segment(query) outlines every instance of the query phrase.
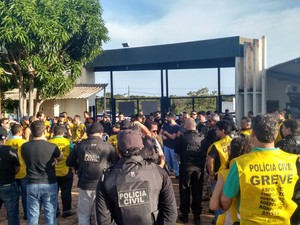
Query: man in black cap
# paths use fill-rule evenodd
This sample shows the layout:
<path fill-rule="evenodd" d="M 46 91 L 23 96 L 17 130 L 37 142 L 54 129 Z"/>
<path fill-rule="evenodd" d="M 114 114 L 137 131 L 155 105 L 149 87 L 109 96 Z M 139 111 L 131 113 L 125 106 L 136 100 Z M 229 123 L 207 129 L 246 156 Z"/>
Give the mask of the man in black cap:
<path fill-rule="evenodd" d="M 100 123 L 103 127 L 104 129 L 104 133 L 108 135 L 111 135 L 112 131 L 112 125 L 107 114 L 103 114 L 103 118 L 100 122 Z"/>
<path fill-rule="evenodd" d="M 54 128 L 55 126 L 59 126 L 63 128 L 64 133 L 64 137 L 67 138 L 68 138 L 72 137 L 72 133 L 69 125 L 65 120 L 65 113 L 60 113 L 59 116 L 58 123 L 53 125 L 50 130 L 50 137 L 51 139 L 54 135 Z"/>
<path fill-rule="evenodd" d="M 145 161 L 140 155 L 140 153 L 144 146 L 140 132 L 136 130 L 127 129 L 118 132 L 118 148 L 121 158 L 118 163 L 103 175 L 98 184 L 96 192 L 96 216 L 98 225 L 115 224 L 121 225 L 132 224 L 159 224 L 172 225 L 176 223 L 177 211 L 175 196 L 171 181 L 166 172 L 156 164 Z"/>
<path fill-rule="evenodd" d="M 78 170 L 78 187 L 79 191 L 78 206 L 78 225 L 89 225 L 94 205 L 96 194 L 96 187 L 99 179 L 102 175 L 105 170 L 117 161 L 118 157 L 112 145 L 108 142 L 103 142 L 102 137 L 104 129 L 102 125 L 97 122 L 95 122 L 90 126 L 88 134 L 88 138 L 78 143 L 67 159 L 66 165 L 70 167 L 76 167 Z"/>

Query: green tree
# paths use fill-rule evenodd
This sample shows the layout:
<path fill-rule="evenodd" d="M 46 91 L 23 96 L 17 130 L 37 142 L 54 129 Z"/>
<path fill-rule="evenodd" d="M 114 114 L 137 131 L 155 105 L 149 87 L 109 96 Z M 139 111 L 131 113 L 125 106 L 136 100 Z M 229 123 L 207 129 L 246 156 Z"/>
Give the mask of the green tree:
<path fill-rule="evenodd" d="M 0 51 L 0 65 L 4 70 L 4 74 L 16 82 L 19 92 L 20 108 L 21 116 L 27 114 L 26 93 L 29 93 L 29 115 L 34 114 L 45 99 L 61 96 L 67 93 L 73 87 L 77 80 L 81 75 L 81 71 L 84 64 L 92 60 L 101 53 L 101 49 L 102 43 L 108 41 L 107 30 L 102 19 L 102 13 L 100 4 L 98 0 L 10 0 L 0 1 L 0 44 L 5 51 Z M 37 88 L 36 97 L 36 108 L 33 100 L 34 88 Z"/>

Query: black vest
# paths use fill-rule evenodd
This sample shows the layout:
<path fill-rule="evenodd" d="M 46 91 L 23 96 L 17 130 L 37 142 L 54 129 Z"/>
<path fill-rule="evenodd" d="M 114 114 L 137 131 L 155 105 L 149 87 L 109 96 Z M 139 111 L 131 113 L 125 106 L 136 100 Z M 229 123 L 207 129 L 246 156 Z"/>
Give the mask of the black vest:
<path fill-rule="evenodd" d="M 111 170 L 104 174 L 103 180 L 105 188 L 112 206 L 112 214 L 116 224 L 132 225 L 133 224 L 155 224 L 159 212 L 158 208 L 159 196 L 162 185 L 162 178 L 158 170 L 157 165 L 148 162 L 144 160 L 139 156 L 135 156 L 128 159 L 122 158 Z"/>

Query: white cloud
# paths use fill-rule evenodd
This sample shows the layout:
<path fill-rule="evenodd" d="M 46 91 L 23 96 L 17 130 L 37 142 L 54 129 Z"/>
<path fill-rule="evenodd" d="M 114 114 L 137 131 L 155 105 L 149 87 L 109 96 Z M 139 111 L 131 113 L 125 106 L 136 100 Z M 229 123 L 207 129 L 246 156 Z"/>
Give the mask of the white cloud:
<path fill-rule="evenodd" d="M 252 3 L 233 0 L 229 1 L 192 1 L 175 1 L 168 10 L 166 16 L 155 19 L 145 24 L 135 23 L 125 25 L 116 21 L 111 22 L 107 20 L 107 25 L 111 39 L 111 42 L 104 46 L 106 49 L 111 48 L 120 48 L 122 42 L 129 42 L 132 47 L 189 41 L 223 37 L 230 36 L 242 36 L 252 38 L 261 38 L 261 36 L 266 35 L 269 44 L 268 49 L 269 60 L 271 65 L 281 62 L 300 55 L 300 44 L 297 43 L 300 38 L 300 33 L 299 29 L 300 23 L 300 7 L 296 8 L 280 8 L 284 6 L 278 1 L 268 1 L 264 2 L 258 1 L 252 1 Z"/>
<path fill-rule="evenodd" d="M 170 3 L 157 6 L 165 15 L 153 18 L 142 24 L 136 17 L 137 23 L 130 19 L 131 23 L 118 21 L 112 19 L 111 14 L 109 20 L 105 18 L 111 41 L 104 46 L 104 49 L 121 48 L 121 43 L 125 42 L 129 42 L 132 47 L 191 41 L 225 37 L 232 36 L 240 36 L 248 38 L 261 38 L 264 34 L 267 38 L 268 67 L 300 56 L 300 46 L 299 42 L 300 38 L 300 2 L 286 1 L 262 1 L 258 0 L 248 1 L 233 0 L 221 1 L 175 0 Z M 113 10 L 114 9 L 104 9 L 104 17 L 106 10 Z M 125 18 L 127 12 L 122 12 Z M 160 0 L 155 2 L 160 5 Z M 130 15 L 131 19 L 135 16 Z"/>

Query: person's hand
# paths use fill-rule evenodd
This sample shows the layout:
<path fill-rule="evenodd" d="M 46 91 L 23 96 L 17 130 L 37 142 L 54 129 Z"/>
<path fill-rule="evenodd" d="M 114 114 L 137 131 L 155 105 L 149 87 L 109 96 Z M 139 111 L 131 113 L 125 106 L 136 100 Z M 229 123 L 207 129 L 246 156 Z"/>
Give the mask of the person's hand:
<path fill-rule="evenodd" d="M 54 160 L 52 164 L 54 166 L 58 164 L 58 161 L 55 157 Z"/>
<path fill-rule="evenodd" d="M 208 183 L 209 182 L 210 184 L 214 184 L 213 183 L 215 179 L 215 175 L 209 175 Z"/>

